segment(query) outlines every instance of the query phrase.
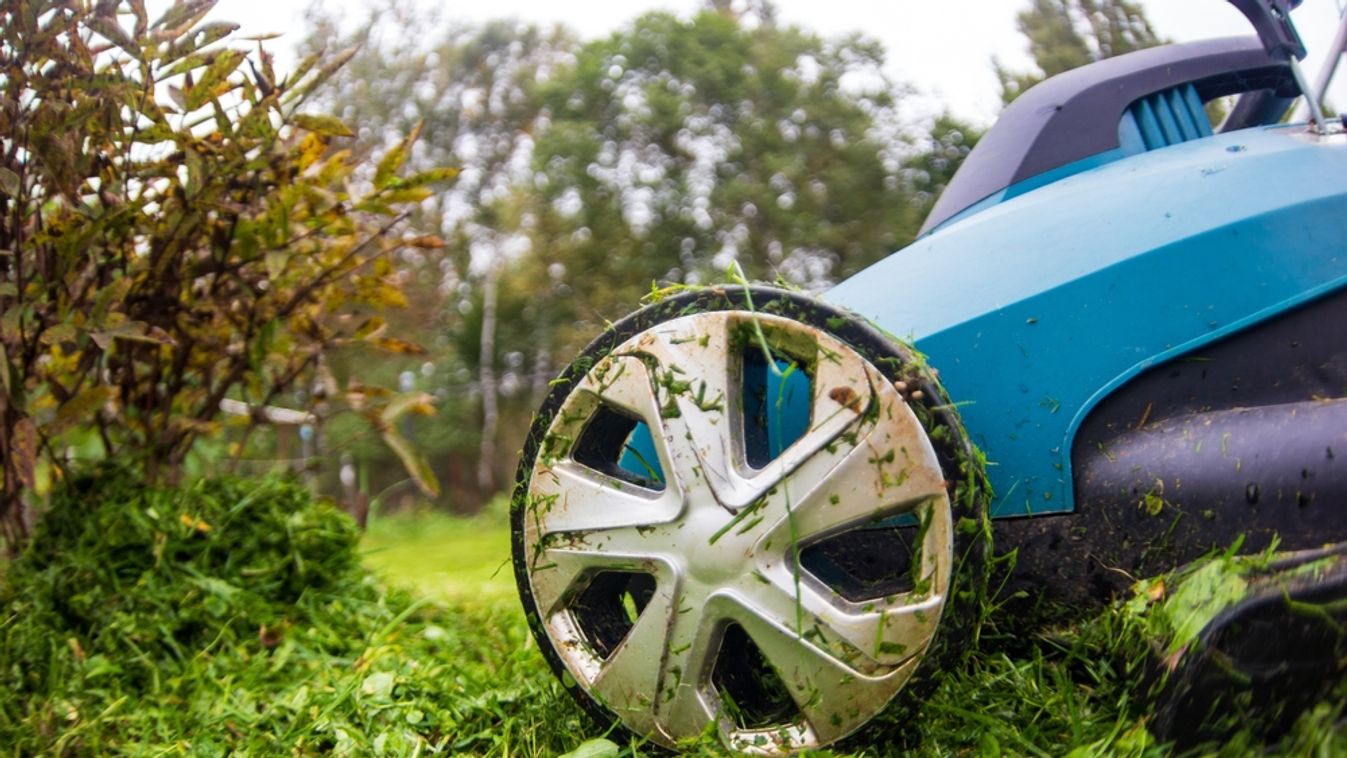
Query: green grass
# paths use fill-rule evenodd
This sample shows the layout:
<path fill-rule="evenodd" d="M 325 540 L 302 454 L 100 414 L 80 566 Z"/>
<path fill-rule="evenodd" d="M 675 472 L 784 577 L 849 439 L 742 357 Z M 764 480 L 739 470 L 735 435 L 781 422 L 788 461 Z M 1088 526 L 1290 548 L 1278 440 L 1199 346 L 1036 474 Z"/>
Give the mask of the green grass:
<path fill-rule="evenodd" d="M 492 601 L 515 597 L 514 575 L 510 562 L 510 533 L 505 501 L 499 500 L 475 518 L 459 518 L 435 512 L 371 519 L 361 543 L 361 551 L 365 564 L 387 580 L 439 601 L 451 603 Z"/>
<path fill-rule="evenodd" d="M 889 724 L 843 745 L 834 755 L 888 756 L 897 747 L 933 755 L 1130 756 L 1166 756 L 1174 752 L 1149 734 L 1147 707 L 1137 653 L 1144 642 L 1125 624 L 1121 611 L 1111 610 L 1068 627 L 1033 631 L 989 630 L 983 649 L 960 670 L 948 673 L 925 700 L 913 722 Z M 538 744 L 571 749 L 580 738 L 601 736 L 555 685 L 534 647 L 515 597 L 509 564 L 509 529 L 503 503 L 497 503 L 482 516 L 465 520 L 434 513 L 392 517 L 372 524 L 362 544 L 366 563 L 387 580 L 444 602 L 450 610 L 470 614 L 490 607 L 498 622 L 509 627 L 509 638 L 522 641 L 514 671 L 525 679 L 511 683 L 543 698 L 526 698 L 506 717 L 513 730 L 534 735 Z M 1337 755 L 1347 748 L 1347 738 L 1338 727 L 1343 710 L 1340 698 L 1305 715 L 1280 745 L 1264 746 L 1248 733 L 1237 734 L 1224 745 L 1208 745 L 1189 752 L 1198 755 Z M 547 722 L 559 713 L 567 714 L 563 731 Z M 696 745 L 699 752 L 718 751 L 714 743 L 704 740 Z M 623 753 L 642 753 L 639 743 L 621 748 Z M 478 695 L 490 692 L 489 683 Z"/>
<path fill-rule="evenodd" d="M 527 629 L 507 571 L 508 531 L 501 506 L 466 522 L 435 514 L 383 519 L 361 539 L 349 519 L 294 485 L 271 481 L 204 482 L 169 490 L 147 489 L 123 473 L 101 471 L 58 492 L 30 548 L 8 566 L 0 582 L 0 755 L 268 756 L 273 755 L 429 755 L 558 756 L 586 744 L 592 756 L 650 754 L 644 742 L 607 733 L 585 716 L 549 671 Z M 946 673 L 907 721 L 899 717 L 838 748 L 837 755 L 887 756 L 903 751 L 934 755 L 1168 755 L 1150 734 L 1137 668 L 1129 665 L 1117 612 L 1067 628 L 1015 636 L 996 629 L 964 668 Z M 1347 748 L 1342 732 L 1343 696 L 1306 714 L 1272 755 L 1341 755 Z M 1265 750 L 1245 733 L 1205 752 L 1234 756 Z M 699 754 L 723 753 L 710 736 L 690 747 Z M 391 589 L 360 565 L 361 558 L 396 587 Z"/>

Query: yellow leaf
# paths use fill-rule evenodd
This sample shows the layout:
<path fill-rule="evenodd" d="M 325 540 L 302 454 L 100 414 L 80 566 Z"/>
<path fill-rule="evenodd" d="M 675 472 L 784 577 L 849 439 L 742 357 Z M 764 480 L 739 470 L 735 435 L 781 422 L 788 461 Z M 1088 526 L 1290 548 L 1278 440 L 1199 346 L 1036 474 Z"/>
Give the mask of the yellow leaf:
<path fill-rule="evenodd" d="M 298 164 L 300 169 L 304 170 L 311 166 L 321 157 L 327 146 L 326 138 L 316 132 L 310 132 L 303 139 L 300 144 Z"/>
<path fill-rule="evenodd" d="M 391 203 L 418 203 L 430 197 L 434 194 L 430 188 L 426 187 L 412 187 L 402 189 L 388 190 L 383 196 L 384 201 Z"/>
<path fill-rule="evenodd" d="M 289 260 L 289 253 L 284 251 L 270 251 L 265 254 L 265 263 L 269 278 L 277 278 L 282 274 Z"/>
<path fill-rule="evenodd" d="M 1146 590 L 1146 594 L 1151 602 L 1157 602 L 1164 599 L 1166 593 L 1166 589 L 1163 578 L 1157 578 L 1150 583 Z"/>
<path fill-rule="evenodd" d="M 385 442 L 398 457 L 419 489 L 428 497 L 435 498 L 440 494 L 440 486 L 438 480 L 425 457 L 406 440 L 390 427 L 383 429 L 382 436 Z"/>
<path fill-rule="evenodd" d="M 378 337 L 386 329 L 387 325 L 384 319 L 374 315 L 362 323 L 354 332 L 353 339 L 362 340 Z"/>
<path fill-rule="evenodd" d="M 66 341 L 73 340 L 77 335 L 77 330 L 73 324 L 65 323 L 61 323 L 52 326 L 43 331 L 40 337 L 40 342 L 47 345 L 51 345 Z"/>
<path fill-rule="evenodd" d="M 432 396 L 423 392 L 406 392 L 393 398 L 379 415 L 384 425 L 391 425 L 398 419 L 409 412 L 427 416 L 436 414 Z"/>
<path fill-rule="evenodd" d="M 436 235 L 423 235 L 403 239 L 402 244 L 421 249 L 441 249 L 446 247 L 447 243 L 443 238 Z"/>
<path fill-rule="evenodd" d="M 392 337 L 381 337 L 373 340 L 373 344 L 383 350 L 395 353 L 409 355 L 426 355 L 427 351 L 422 346 L 403 339 Z"/>

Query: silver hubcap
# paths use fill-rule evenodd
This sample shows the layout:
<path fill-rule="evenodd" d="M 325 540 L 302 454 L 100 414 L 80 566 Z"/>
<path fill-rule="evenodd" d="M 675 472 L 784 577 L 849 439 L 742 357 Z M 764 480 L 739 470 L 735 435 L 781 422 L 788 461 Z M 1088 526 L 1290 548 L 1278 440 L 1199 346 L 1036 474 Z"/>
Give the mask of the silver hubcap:
<path fill-rule="evenodd" d="M 879 713 L 910 677 L 935 632 L 949 589 L 952 559 L 950 500 L 933 448 L 901 392 L 861 355 L 827 333 L 782 317 L 731 311 L 679 317 L 635 336 L 595 365 L 561 405 L 532 470 L 525 513 L 526 566 L 534 601 L 552 646 L 580 686 L 633 730 L 667 746 L 700 734 L 713 722 L 731 748 L 775 754 L 825 744 L 849 734 Z M 749 430 L 742 411 L 745 351 L 762 350 L 764 341 L 809 367 L 808 425 L 771 460 L 748 465 Z M 910 581 L 857 595 L 808 569 L 809 546 L 894 518 L 911 526 Z M 582 442 L 603 412 L 649 425 L 659 482 L 636 481 L 594 461 Z"/>

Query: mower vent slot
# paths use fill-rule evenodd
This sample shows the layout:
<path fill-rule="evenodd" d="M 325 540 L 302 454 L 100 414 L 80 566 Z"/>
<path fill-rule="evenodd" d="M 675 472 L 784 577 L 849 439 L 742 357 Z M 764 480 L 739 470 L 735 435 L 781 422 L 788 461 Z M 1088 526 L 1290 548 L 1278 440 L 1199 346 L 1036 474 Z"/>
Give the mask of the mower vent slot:
<path fill-rule="evenodd" d="M 1213 135 L 1210 122 L 1196 88 L 1193 84 L 1185 84 L 1150 95 L 1138 100 L 1129 107 L 1121 128 L 1124 133 L 1135 130 L 1138 134 L 1145 150 L 1153 150 Z"/>

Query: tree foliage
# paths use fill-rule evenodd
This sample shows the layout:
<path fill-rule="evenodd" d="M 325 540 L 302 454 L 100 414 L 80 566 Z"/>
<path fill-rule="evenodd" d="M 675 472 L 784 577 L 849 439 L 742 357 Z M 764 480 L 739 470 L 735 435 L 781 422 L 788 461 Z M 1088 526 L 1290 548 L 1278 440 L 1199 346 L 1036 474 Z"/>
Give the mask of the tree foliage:
<path fill-rule="evenodd" d="M 359 45 L 360 50 L 317 96 L 329 111 L 358 126 L 355 150 L 378 151 L 411 123 L 426 122 L 422 140 L 409 159 L 414 168 L 443 162 L 464 167 L 455 189 L 424 204 L 410 223 L 447 241 L 445 249 L 405 256 L 411 317 L 393 325 L 423 338 L 436 369 L 422 380 L 440 399 L 443 420 L 417 437 L 433 447 L 445 474 L 464 495 L 474 486 L 487 493 L 495 472 L 507 470 L 521 429 L 552 373 L 604 326 L 633 309 L 652 286 L 719 281 L 733 262 L 749 276 L 820 289 L 909 242 L 933 201 L 976 140 L 977 130 L 947 113 L 925 125 L 901 112 L 907 91 L 884 76 L 882 47 L 860 35 L 831 40 L 777 22 L 770 3 L 710 3 L 689 19 L 662 13 L 641 16 L 609 37 L 582 44 L 567 32 L 507 20 L 479 25 L 448 24 L 406 0 L 387 0 L 351 31 L 334 17 L 317 17 L 307 46 Z M 465 482 L 458 460 L 471 454 L 481 466 L 474 482 Z"/>
<path fill-rule="evenodd" d="M 718 278 L 732 261 L 753 278 L 778 278 L 817 290 L 909 242 L 920 220 L 902 176 L 902 162 L 910 149 L 903 139 L 898 102 L 904 91 L 883 76 L 883 48 L 860 35 L 827 41 L 798 28 L 777 25 L 768 14 L 753 24 L 725 9 L 703 11 L 687 21 L 662 12 L 642 16 L 624 30 L 582 48 L 574 66 L 549 82 L 545 92 L 550 128 L 539 137 L 535 163 L 544 178 L 539 226 L 550 241 L 539 251 L 565 266 L 572 284 L 586 284 L 587 320 L 595 313 L 619 316 L 651 282 L 692 283 Z"/>
<path fill-rule="evenodd" d="M 1029 7 L 1017 15 L 1017 26 L 1026 39 L 1039 72 L 1014 72 L 997 65 L 1004 102 L 1009 103 L 1021 93 L 1044 79 L 1085 64 L 1162 43 L 1139 4 L 1125 0 L 1032 0 Z"/>
<path fill-rule="evenodd" d="M 423 335 L 436 368 L 430 379 L 445 417 L 432 441 L 445 466 L 462 454 L 503 472 L 519 439 L 513 437 L 555 371 L 603 326 L 633 309 L 652 286 L 720 280 L 733 261 L 750 276 L 820 289 L 905 244 L 975 138 L 975 130 L 946 115 L 930 135 L 899 111 L 907 91 L 884 77 L 882 47 L 859 35 L 830 41 L 776 22 L 770 4 L 711 3 L 690 19 L 659 13 L 640 17 L 605 39 L 582 44 L 567 32 L 507 20 L 479 25 L 448 24 L 406 1 L 388 0 L 348 33 L 336 18 L 317 17 L 308 46 L 359 44 L 360 50 L 318 95 L 325 108 L 358 126 L 355 150 L 377 151 L 412 122 L 427 124 L 412 165 L 450 163 L 464 168 L 456 188 L 422 205 L 412 223 L 447 240 L 445 249 L 404 258 L 415 317 L 404 324 L 409 333 Z M 492 472 L 482 468 L 475 484 L 488 491 Z M 494 444 L 497 417 L 503 438 Z"/>
<path fill-rule="evenodd" d="M 266 51 L 231 45 L 234 24 L 203 20 L 214 0 L 180 0 L 152 22 L 141 1 L 73 3 L 56 0 L 5 0 L 0 6 L 0 350 L 4 363 L 0 401 L 0 454 L 4 468 L 0 511 L 11 546 L 23 538 L 20 499 L 44 480 L 60 476 L 71 453 L 139 461 L 151 478 L 171 476 L 200 435 L 218 432 L 221 400 L 263 407 L 316 368 L 327 349 L 360 340 L 402 348 L 384 336 L 375 312 L 404 302 L 390 258 L 405 242 L 397 231 L 404 206 L 426 199 L 430 183 L 451 178 L 446 169 L 401 176 L 414 135 L 387 151 L 364 182 L 351 152 L 332 148 L 351 131 L 338 119 L 301 110 L 310 96 L 351 54 L 307 57 L 284 79 L 277 76 Z M 414 398 L 364 408 L 378 427 L 396 444 L 387 412 L 425 409 Z"/>
<path fill-rule="evenodd" d="M 982 135 L 982 131 L 977 127 L 948 112 L 944 112 L 935 118 L 926 134 L 916 141 L 917 152 L 904 161 L 904 172 L 907 182 L 913 193 L 911 201 L 917 209 L 919 218 L 924 219 Z"/>

